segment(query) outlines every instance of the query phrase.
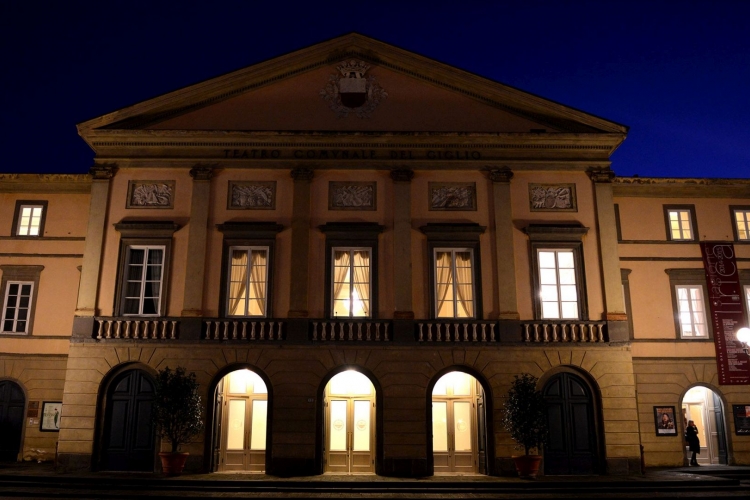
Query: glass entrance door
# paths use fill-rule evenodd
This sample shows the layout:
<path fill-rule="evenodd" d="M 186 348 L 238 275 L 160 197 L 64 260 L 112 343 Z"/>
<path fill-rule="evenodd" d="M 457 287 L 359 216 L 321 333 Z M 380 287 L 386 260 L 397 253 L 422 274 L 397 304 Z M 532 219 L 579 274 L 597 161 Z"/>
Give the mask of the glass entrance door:
<path fill-rule="evenodd" d="M 451 372 L 440 378 L 433 389 L 432 407 L 434 469 L 435 473 L 477 473 L 477 424 L 476 415 L 477 381 L 470 375 L 460 372 Z"/>
<path fill-rule="evenodd" d="M 346 371 L 332 378 L 326 389 L 326 472 L 350 474 L 374 472 L 375 414 L 375 391 L 368 378 L 358 372 Z"/>
<path fill-rule="evenodd" d="M 220 454 L 221 458 L 219 467 L 220 471 L 265 472 L 265 464 L 267 409 L 267 388 L 261 378 L 251 370 L 238 370 L 226 376 L 223 385 L 224 414 L 222 444 Z"/>

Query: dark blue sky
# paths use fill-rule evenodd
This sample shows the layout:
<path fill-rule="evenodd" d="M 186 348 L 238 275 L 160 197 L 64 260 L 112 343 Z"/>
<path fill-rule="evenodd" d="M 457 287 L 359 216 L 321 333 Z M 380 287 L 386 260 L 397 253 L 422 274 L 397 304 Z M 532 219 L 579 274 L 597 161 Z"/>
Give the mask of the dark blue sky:
<path fill-rule="evenodd" d="M 181 2 L 138 1 L 54 2 L 7 0 L 0 2 L 0 60 L 2 64 L 0 102 L 0 146 L 2 150 L 0 172 L 87 172 L 94 154 L 78 136 L 74 124 L 142 100 L 352 31 L 358 32 L 631 127 L 629 137 L 613 156 L 613 167 L 619 175 L 694 177 L 750 177 L 750 1 L 624 1 L 407 2 L 369 1 L 306 2 L 302 8 L 289 1 Z"/>

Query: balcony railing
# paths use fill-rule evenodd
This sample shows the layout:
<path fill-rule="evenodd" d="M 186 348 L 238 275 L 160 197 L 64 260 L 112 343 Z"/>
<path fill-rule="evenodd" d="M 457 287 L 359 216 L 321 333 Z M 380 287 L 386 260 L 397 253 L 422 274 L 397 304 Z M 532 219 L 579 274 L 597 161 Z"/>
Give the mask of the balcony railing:
<path fill-rule="evenodd" d="M 522 322 L 522 338 L 524 342 L 533 343 L 572 343 L 581 342 L 600 343 L 607 342 L 606 327 L 606 322 L 602 321 L 577 321 L 544 321 Z"/>
<path fill-rule="evenodd" d="M 107 339 L 129 339 L 152 340 L 177 340 L 179 336 L 179 320 L 171 318 L 143 318 L 115 317 L 95 317 L 95 333 L 94 338 L 98 340 Z"/>
<path fill-rule="evenodd" d="M 436 321 L 434 322 L 416 322 L 417 342 L 498 342 L 499 339 L 496 333 L 497 321 Z"/>
<path fill-rule="evenodd" d="M 387 342 L 391 340 L 389 331 L 390 321 L 386 320 L 350 320 L 312 320 L 311 340 L 316 341 L 362 341 Z"/>
<path fill-rule="evenodd" d="M 270 319 L 246 320 L 220 319 L 204 320 L 203 336 L 201 337 L 208 340 L 219 340 L 223 341 L 232 340 L 262 341 L 267 340 L 283 340 L 284 321 Z"/>

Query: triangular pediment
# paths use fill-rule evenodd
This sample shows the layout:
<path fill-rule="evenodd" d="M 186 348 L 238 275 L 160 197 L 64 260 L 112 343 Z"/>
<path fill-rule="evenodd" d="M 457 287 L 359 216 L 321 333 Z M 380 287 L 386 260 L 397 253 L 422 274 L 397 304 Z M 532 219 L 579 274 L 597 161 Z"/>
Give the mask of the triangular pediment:
<path fill-rule="evenodd" d="M 79 133 L 91 144 L 90 136 L 109 131 L 203 131 L 286 132 L 291 131 L 330 132 L 536 133 L 625 134 L 628 129 L 621 125 L 478 76 L 358 34 L 349 34 L 182 89 L 79 124 Z M 343 106 L 340 92 L 349 76 L 342 74 L 340 65 L 348 62 L 361 63 L 363 81 L 354 94 L 366 100 Z"/>

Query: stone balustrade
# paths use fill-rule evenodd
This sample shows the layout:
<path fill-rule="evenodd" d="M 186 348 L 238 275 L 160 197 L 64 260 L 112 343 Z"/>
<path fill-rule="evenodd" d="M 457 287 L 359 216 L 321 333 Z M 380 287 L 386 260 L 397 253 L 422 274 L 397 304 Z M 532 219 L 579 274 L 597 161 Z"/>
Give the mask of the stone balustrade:
<path fill-rule="evenodd" d="M 267 318 L 254 320 L 226 319 L 210 319 L 204 321 L 204 331 L 203 338 L 207 340 L 242 340 L 253 341 L 276 340 L 283 340 L 283 333 L 284 321 L 268 319 Z"/>
<path fill-rule="evenodd" d="M 418 342 L 498 342 L 499 339 L 496 333 L 497 322 L 493 321 L 437 321 L 433 322 L 417 322 L 417 338 Z"/>
<path fill-rule="evenodd" d="M 602 321 L 544 321 L 522 322 L 522 341 L 530 343 L 573 343 L 580 342 L 603 343 L 608 341 L 606 333 L 606 322 Z"/>
<path fill-rule="evenodd" d="M 312 320 L 312 326 L 311 339 L 314 341 L 373 341 L 377 342 L 382 341 L 386 342 L 391 340 L 389 330 L 390 322 L 386 320 L 351 320 Z"/>
<path fill-rule="evenodd" d="M 94 337 L 96 340 L 113 339 L 163 340 L 177 340 L 179 335 L 179 320 L 171 318 L 102 317 L 96 317 Z"/>

